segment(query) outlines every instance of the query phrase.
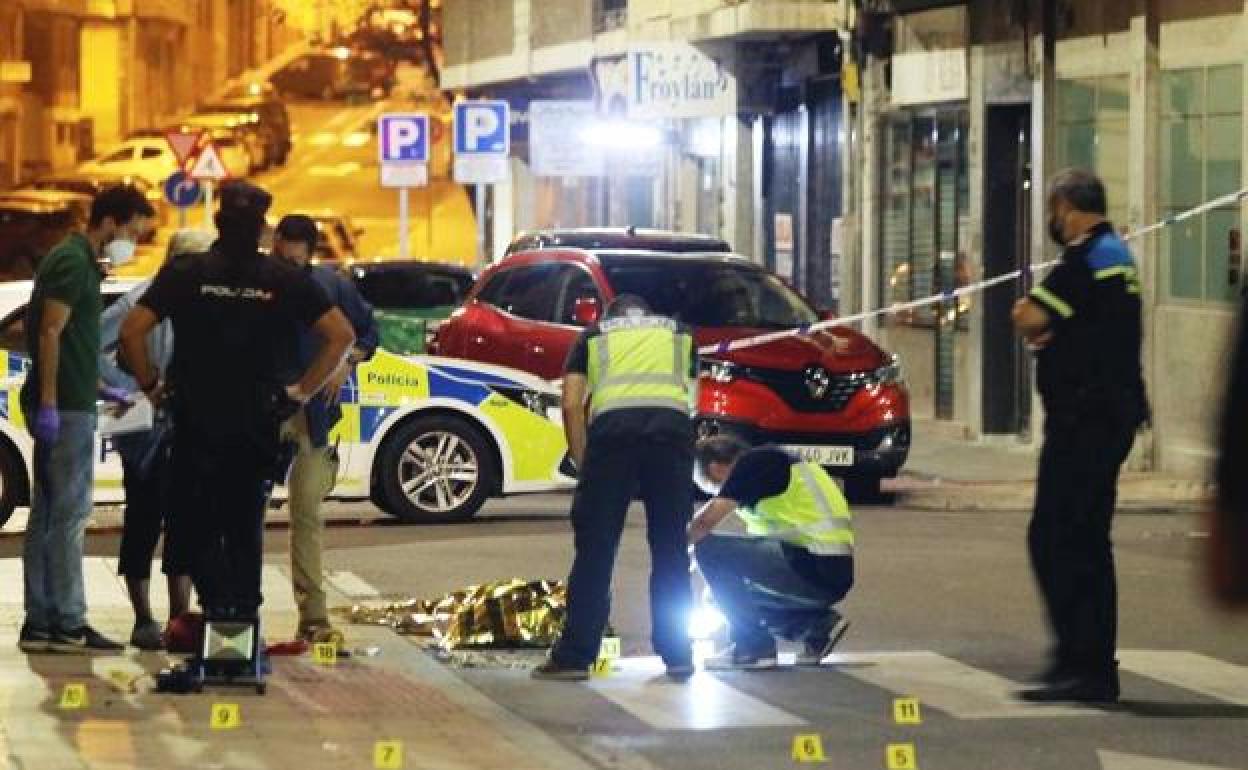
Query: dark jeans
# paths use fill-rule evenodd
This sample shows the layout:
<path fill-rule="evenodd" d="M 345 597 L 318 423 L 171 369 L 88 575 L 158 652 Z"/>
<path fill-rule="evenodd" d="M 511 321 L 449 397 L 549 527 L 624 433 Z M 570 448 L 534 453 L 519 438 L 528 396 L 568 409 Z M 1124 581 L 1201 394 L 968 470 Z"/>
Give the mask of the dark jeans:
<path fill-rule="evenodd" d="M 1040 459 L 1035 505 L 1028 536 L 1032 565 L 1056 639 L 1055 663 L 1065 671 L 1090 678 L 1111 675 L 1115 669 L 1117 598 L 1111 532 L 1118 475 L 1134 441 L 1136 425 L 1132 420 L 1119 418 L 1110 413 L 1076 416 L 1057 413 L 1047 416 L 1045 427 L 1045 440 Z"/>
<path fill-rule="evenodd" d="M 126 505 L 124 515 L 118 571 L 124 577 L 140 580 L 149 580 L 152 559 L 163 528 L 165 533 L 161 570 L 167 575 L 190 575 L 191 563 L 185 544 L 166 524 L 171 492 L 171 438 L 149 431 L 115 437 L 114 441 L 122 461 Z"/>
<path fill-rule="evenodd" d="M 174 481 L 171 527 L 175 536 L 191 544 L 191 576 L 204 611 L 213 616 L 232 614 L 242 617 L 254 616 L 262 602 L 261 585 L 264 516 L 271 485 L 265 477 L 272 460 L 249 439 L 222 440 L 193 435 L 179 426 L 175 435 L 172 459 Z"/>
<path fill-rule="evenodd" d="M 643 440 L 639 438 L 591 439 L 573 502 L 571 514 L 576 553 L 568 588 L 568 616 L 563 633 L 551 655 L 560 665 L 586 667 L 598 656 L 602 635 L 610 610 L 610 586 L 614 562 L 633 491 L 639 489 L 646 508 L 647 534 L 651 555 L 650 600 L 653 648 L 669 666 L 691 663 L 692 651 L 687 627 L 692 601 L 686 531 L 691 514 L 691 485 L 693 457 L 692 444 Z"/>
<path fill-rule="evenodd" d="M 791 640 L 815 638 L 830 631 L 830 609 L 847 594 L 853 583 L 853 556 L 829 556 L 832 568 L 823 570 L 824 579 L 817 583 L 797 573 L 785 552 L 788 547 L 778 538 L 711 534 L 698 543 L 695 550 L 697 563 L 711 590 L 717 605 L 728 620 L 731 638 L 738 651 L 749 654 L 771 653 L 776 649 L 772 632 Z"/>

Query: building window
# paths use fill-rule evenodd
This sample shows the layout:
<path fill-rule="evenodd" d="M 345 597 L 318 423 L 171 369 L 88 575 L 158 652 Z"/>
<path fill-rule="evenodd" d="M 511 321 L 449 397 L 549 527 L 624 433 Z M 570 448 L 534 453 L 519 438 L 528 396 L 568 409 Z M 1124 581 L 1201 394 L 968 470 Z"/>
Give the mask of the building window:
<path fill-rule="evenodd" d="M 1165 71 L 1161 77 L 1160 196 L 1161 214 L 1171 215 L 1242 188 L 1242 68 L 1239 64 L 1217 67 Z M 1235 301 L 1241 284 L 1241 215 L 1236 204 L 1173 224 L 1162 233 L 1162 257 L 1167 268 L 1169 296 L 1174 299 L 1219 302 Z"/>
<path fill-rule="evenodd" d="M 1101 178 L 1106 187 L 1109 206 L 1109 218 L 1119 229 L 1126 225 L 1127 198 L 1129 82 L 1126 75 L 1075 80 L 1060 80 L 1057 85 L 1057 167 L 1078 167 L 1092 171 Z"/>

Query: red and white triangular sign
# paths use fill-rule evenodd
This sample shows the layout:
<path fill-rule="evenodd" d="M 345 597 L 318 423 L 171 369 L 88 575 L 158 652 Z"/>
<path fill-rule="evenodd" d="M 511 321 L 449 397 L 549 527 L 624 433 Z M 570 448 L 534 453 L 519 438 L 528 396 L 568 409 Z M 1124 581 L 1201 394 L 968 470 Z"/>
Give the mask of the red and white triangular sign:
<path fill-rule="evenodd" d="M 190 172 L 191 177 L 198 180 L 220 180 L 229 177 L 229 173 L 216 149 L 214 144 L 210 142 L 203 147 Z"/>
<path fill-rule="evenodd" d="M 203 131 L 168 131 L 166 135 L 166 139 L 177 160 L 179 166 L 184 167 L 202 137 Z"/>

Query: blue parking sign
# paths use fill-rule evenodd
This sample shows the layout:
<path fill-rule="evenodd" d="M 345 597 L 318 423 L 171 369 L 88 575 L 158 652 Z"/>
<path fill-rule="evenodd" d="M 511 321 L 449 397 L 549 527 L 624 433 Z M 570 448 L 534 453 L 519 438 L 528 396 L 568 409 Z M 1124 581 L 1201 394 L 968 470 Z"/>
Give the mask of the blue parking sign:
<path fill-rule="evenodd" d="M 454 151 L 456 155 L 487 155 L 508 156 L 510 149 L 509 105 L 505 100 L 471 100 L 456 103 L 454 107 Z"/>
<path fill-rule="evenodd" d="M 393 113 L 381 115 L 378 120 L 378 132 L 380 152 L 381 163 L 427 163 L 429 158 L 429 115 L 422 113 Z"/>

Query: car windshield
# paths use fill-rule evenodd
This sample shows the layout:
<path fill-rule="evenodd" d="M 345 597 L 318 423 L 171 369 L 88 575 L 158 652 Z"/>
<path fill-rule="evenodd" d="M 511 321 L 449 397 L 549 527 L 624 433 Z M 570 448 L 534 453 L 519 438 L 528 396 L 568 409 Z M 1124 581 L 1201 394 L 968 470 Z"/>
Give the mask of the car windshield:
<path fill-rule="evenodd" d="M 795 292 L 774 275 L 752 267 L 721 262 L 626 258 L 602 256 L 602 264 L 615 294 L 633 294 L 644 298 L 655 312 L 696 327 L 786 328 L 818 321 L 817 313 Z"/>

